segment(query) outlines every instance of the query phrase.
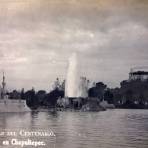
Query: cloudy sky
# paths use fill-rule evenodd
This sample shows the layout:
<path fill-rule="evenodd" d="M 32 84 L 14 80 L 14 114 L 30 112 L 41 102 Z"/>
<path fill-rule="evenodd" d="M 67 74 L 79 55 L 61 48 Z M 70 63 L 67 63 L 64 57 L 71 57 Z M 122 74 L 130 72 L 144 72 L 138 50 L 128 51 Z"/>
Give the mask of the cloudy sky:
<path fill-rule="evenodd" d="M 7 81 L 7 86 L 9 89 L 16 88 L 22 88 L 29 89 L 33 86 L 37 89 L 44 89 L 48 90 L 56 77 L 65 78 L 67 71 L 68 60 L 72 53 L 77 53 L 79 62 L 79 70 L 81 74 L 87 77 L 91 80 L 102 81 L 112 87 L 119 86 L 120 81 L 128 78 L 128 74 L 131 68 L 137 66 L 147 66 L 148 62 L 148 0 L 0 0 L 0 77 L 2 77 L 2 71 L 5 70 Z"/>

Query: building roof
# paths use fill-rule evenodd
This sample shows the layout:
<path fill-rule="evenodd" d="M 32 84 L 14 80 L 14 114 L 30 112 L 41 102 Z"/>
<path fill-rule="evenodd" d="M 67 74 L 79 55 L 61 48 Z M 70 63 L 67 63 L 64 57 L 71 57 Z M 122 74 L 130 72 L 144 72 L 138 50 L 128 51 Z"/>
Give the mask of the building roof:
<path fill-rule="evenodd" d="M 148 71 L 134 71 L 136 72 L 132 72 L 129 74 L 136 75 L 148 75 Z"/>

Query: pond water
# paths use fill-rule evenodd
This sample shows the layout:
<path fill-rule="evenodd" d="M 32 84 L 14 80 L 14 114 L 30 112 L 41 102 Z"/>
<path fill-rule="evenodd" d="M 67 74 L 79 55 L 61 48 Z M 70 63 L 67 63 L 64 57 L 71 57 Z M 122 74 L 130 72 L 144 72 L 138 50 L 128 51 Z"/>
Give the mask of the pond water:
<path fill-rule="evenodd" d="M 43 148 L 148 148 L 148 110 L 131 110 L 113 109 L 115 110 L 110 110 L 99 112 L 74 112 L 68 111 L 62 112 L 52 113 L 48 111 L 42 112 L 35 112 L 35 111 L 23 113 L 0 113 L 0 130 L 5 132 L 9 131 L 13 132 L 13 131 L 17 133 L 17 135 L 4 135 L 0 134 L 0 147 L 4 148 L 7 147 L 18 148 L 22 147 L 18 145 L 13 145 L 9 144 L 8 146 L 3 145 L 3 141 L 8 140 L 9 142 L 14 138 L 20 140 L 25 140 L 29 139 L 39 141 L 44 141 L 45 145 L 37 146 Z M 22 137 L 18 134 L 22 129 L 28 132 L 37 131 L 52 131 L 55 135 L 55 137 L 40 137 L 38 136 Z"/>

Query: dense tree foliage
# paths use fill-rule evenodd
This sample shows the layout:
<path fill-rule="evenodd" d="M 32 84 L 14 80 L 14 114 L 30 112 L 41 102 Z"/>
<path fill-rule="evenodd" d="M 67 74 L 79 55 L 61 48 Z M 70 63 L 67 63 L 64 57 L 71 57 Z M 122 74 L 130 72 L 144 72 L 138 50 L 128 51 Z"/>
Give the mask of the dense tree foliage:
<path fill-rule="evenodd" d="M 96 82 L 96 85 L 88 90 L 88 96 L 91 97 L 95 97 L 101 100 L 104 98 L 104 93 L 107 86 L 102 82 L 98 82 L 97 84 Z"/>
<path fill-rule="evenodd" d="M 109 88 L 102 82 L 95 83 L 94 86 L 88 89 L 88 97 L 91 98 L 97 98 L 98 100 L 99 101 L 106 100 L 108 103 L 113 104 L 117 107 L 124 108 L 148 108 L 148 80 L 143 81 L 139 80 L 133 80 L 131 81 L 122 81 L 120 84 L 120 88 L 116 88 L 112 89 Z M 35 89 L 27 90 L 26 92 L 23 88 L 21 91 L 13 90 L 14 91 L 8 93 L 9 99 L 25 99 L 27 103 L 28 106 L 32 108 L 43 107 L 55 107 L 57 102 L 58 98 L 63 98 L 64 96 L 65 84 L 65 80 L 61 83 L 58 78 L 57 78 L 54 85 L 53 90 L 47 93 L 45 90 L 40 90 L 36 92 Z"/>

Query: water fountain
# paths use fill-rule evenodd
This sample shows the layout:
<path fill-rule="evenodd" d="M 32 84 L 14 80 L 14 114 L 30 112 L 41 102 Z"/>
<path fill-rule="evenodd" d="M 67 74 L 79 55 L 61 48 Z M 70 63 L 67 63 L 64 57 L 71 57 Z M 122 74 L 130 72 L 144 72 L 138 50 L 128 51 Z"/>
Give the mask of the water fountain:
<path fill-rule="evenodd" d="M 67 74 L 65 86 L 65 97 L 58 100 L 58 104 L 59 106 L 63 106 L 65 108 L 70 108 L 79 109 L 83 111 L 99 111 L 104 110 L 104 108 L 100 108 L 100 106 L 99 106 L 96 98 L 91 99 L 89 98 L 88 97 L 88 85 L 89 81 L 85 78 L 87 77 L 80 77 L 80 73 L 81 74 L 79 70 L 80 69 L 79 64 L 81 62 L 77 62 L 79 61 L 76 53 L 73 53 L 71 57 L 69 58 L 69 62 Z"/>
<path fill-rule="evenodd" d="M 75 98 L 79 97 L 79 88 L 80 78 L 78 70 L 78 60 L 76 52 L 75 54 L 74 52 L 70 58 L 69 57 L 69 62 L 67 74 L 66 80 L 65 93 L 65 97 L 71 98 Z"/>

